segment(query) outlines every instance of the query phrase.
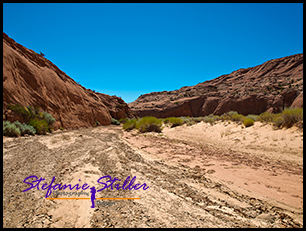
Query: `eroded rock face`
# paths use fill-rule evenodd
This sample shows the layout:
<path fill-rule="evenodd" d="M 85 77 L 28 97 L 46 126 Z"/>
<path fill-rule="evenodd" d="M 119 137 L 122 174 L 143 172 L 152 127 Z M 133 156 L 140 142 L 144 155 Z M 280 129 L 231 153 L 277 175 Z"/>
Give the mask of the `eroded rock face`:
<path fill-rule="evenodd" d="M 292 107 L 298 108 L 302 108 L 303 106 L 303 92 L 301 92 L 297 98 L 296 96 L 296 98 L 293 102 L 291 106 Z"/>
<path fill-rule="evenodd" d="M 215 79 L 198 84 L 194 86 L 184 87 L 178 90 L 172 91 L 154 92 L 140 96 L 137 100 L 129 104 L 133 112 L 140 117 L 152 115 L 157 117 L 164 118 L 171 116 L 205 116 L 211 114 L 220 115 L 229 111 L 236 111 L 241 114 L 245 115 L 250 114 L 259 114 L 268 110 L 275 113 L 279 112 L 285 107 L 289 107 L 292 105 L 296 107 L 303 107 L 303 53 L 282 58 L 271 60 L 257 66 L 245 69 L 240 69 L 227 75 L 223 75 Z"/>
<path fill-rule="evenodd" d="M 134 115 L 131 110 L 127 103 L 124 102 L 120 97 L 107 95 L 102 93 L 96 93 L 96 94 L 100 100 L 105 104 L 108 109 L 112 118 L 114 118 L 118 120 L 122 118 L 126 118 L 126 117 L 130 118 L 134 117 Z"/>
<path fill-rule="evenodd" d="M 112 117 L 118 119 L 131 116 L 132 114 L 127 104 L 120 98 L 99 93 L 94 92 L 81 86 L 68 76 L 50 61 L 35 52 L 20 45 L 3 33 L 3 119 L 13 121 L 18 117 L 8 109 L 8 104 L 18 104 L 22 106 L 26 106 L 39 107 L 43 110 L 51 114 L 56 120 L 54 126 L 54 130 L 60 127 L 69 128 L 91 127 L 97 120 L 102 125 L 109 125 Z"/>

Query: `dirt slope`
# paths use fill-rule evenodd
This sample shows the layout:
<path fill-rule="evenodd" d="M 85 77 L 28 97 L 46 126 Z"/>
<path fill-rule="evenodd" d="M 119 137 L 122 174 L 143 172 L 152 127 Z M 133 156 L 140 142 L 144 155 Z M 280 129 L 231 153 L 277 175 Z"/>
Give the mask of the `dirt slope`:
<path fill-rule="evenodd" d="M 160 158 L 154 154 L 136 147 L 130 143 L 128 139 L 122 139 L 123 133 L 119 126 L 102 127 L 56 132 L 43 136 L 35 136 L 15 138 L 4 137 L 3 144 L 3 227 L 303 227 L 303 210 L 277 202 L 220 180 L 207 173 L 203 169 Z M 101 176 L 110 175 L 114 178 L 124 179 L 128 176 L 137 176 L 136 183 L 145 183 L 150 187 L 146 190 L 115 190 L 107 189 L 97 193 L 95 198 L 142 198 L 138 200 L 120 200 L 90 208 L 90 200 L 45 200 L 45 191 L 34 189 L 23 192 L 29 186 L 22 182 L 27 176 L 35 175 L 46 179 L 46 183 L 50 183 L 53 176 L 56 178 L 55 183 L 67 184 L 86 183 L 97 188 L 102 187 L 96 182 Z M 210 147 L 204 151 L 211 156 L 219 153 Z M 172 147 L 171 141 L 166 141 L 166 147 Z M 61 195 L 54 198 L 68 197 Z M 90 197 L 88 194 L 80 197 Z"/>
<path fill-rule="evenodd" d="M 17 104 L 25 106 L 39 107 L 53 116 L 57 121 L 54 126 L 55 131 L 59 127 L 70 128 L 91 127 L 97 120 L 102 125 L 109 125 L 112 117 L 118 119 L 132 116 L 131 111 L 125 102 L 120 98 L 99 93 L 96 93 L 89 89 L 87 89 L 77 83 L 47 59 L 33 51 L 17 43 L 3 32 L 3 120 L 16 121 L 16 115 L 8 109 L 8 104 Z"/>
<path fill-rule="evenodd" d="M 161 118 L 173 116 L 189 116 L 193 117 L 204 116 L 211 114 L 219 115 L 232 110 L 244 115 L 251 114 L 259 114 L 267 110 L 277 113 L 285 107 L 290 107 L 293 102 L 303 90 L 303 53 L 268 61 L 260 65 L 244 69 L 240 69 L 229 74 L 221 76 L 215 79 L 198 84 L 194 86 L 184 87 L 178 90 L 172 91 L 154 92 L 140 96 L 137 100 L 129 104 L 135 114 L 141 117 L 150 115 Z M 302 107 L 303 103 L 303 96 L 298 103 L 294 103 L 296 107 Z"/>

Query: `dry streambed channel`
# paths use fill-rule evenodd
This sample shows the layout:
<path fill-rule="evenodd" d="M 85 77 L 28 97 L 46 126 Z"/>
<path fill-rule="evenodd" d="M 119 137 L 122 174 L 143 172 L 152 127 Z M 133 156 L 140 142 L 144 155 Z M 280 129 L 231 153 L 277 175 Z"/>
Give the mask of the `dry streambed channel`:
<path fill-rule="evenodd" d="M 137 148 L 122 137 L 123 133 L 121 127 L 111 126 L 102 126 L 93 128 L 55 132 L 44 136 L 32 136 L 16 138 L 3 137 L 3 227 L 10 227 L 303 227 L 303 210 L 286 205 L 263 197 L 217 179 L 197 168 L 193 168 L 178 162 L 160 158 L 150 152 Z M 146 184 L 150 188 L 134 190 L 110 188 L 97 192 L 95 198 L 139 198 L 141 199 L 109 200 L 95 200 L 95 208 L 91 208 L 91 199 L 46 199 L 46 190 L 40 189 L 44 183 L 50 184 L 54 176 L 54 184 L 89 185 L 99 189 L 104 185 L 97 183 L 98 179 L 107 175 L 121 179 L 120 186 L 127 177 L 136 177 L 135 183 Z M 25 178 L 34 175 L 45 180 L 40 183 L 39 190 L 35 188 L 22 192 L 30 186 L 24 182 Z M 83 195 L 74 195 L 73 197 L 91 198 L 90 188 L 83 190 L 62 190 L 62 192 L 83 192 Z M 70 195 L 53 195 L 49 197 L 58 198 L 68 198 Z"/>

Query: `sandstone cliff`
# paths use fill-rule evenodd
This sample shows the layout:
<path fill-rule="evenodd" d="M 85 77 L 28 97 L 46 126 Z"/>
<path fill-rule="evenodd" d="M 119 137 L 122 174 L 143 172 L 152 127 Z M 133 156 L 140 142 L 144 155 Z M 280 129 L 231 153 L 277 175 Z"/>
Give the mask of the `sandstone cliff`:
<path fill-rule="evenodd" d="M 96 93 L 89 89 L 87 89 L 77 83 L 51 62 L 39 54 L 17 43 L 3 32 L 3 120 L 15 121 L 18 116 L 8 109 L 8 104 L 18 104 L 22 106 L 26 106 L 39 107 L 43 110 L 51 114 L 57 121 L 54 125 L 54 130 L 60 127 L 69 128 L 91 127 L 97 120 L 102 125 L 109 125 L 112 117 L 118 119 L 132 116 L 132 113 L 128 106 L 122 99 L 115 96 L 110 96 L 100 93 Z"/>
<path fill-rule="evenodd" d="M 240 69 L 229 74 L 221 76 L 215 79 L 198 84 L 194 86 L 184 87 L 178 90 L 172 91 L 154 92 L 140 96 L 137 100 L 129 104 L 135 114 L 141 117 L 150 115 L 161 118 L 173 116 L 189 116 L 193 117 L 204 116 L 211 114 L 220 115 L 229 111 L 236 111 L 241 114 L 245 115 L 250 114 L 259 114 L 268 110 L 276 113 L 280 111 L 285 107 L 290 107 L 295 100 L 294 107 L 303 107 L 303 53 L 282 58 L 271 60 L 257 66 L 245 69 Z"/>

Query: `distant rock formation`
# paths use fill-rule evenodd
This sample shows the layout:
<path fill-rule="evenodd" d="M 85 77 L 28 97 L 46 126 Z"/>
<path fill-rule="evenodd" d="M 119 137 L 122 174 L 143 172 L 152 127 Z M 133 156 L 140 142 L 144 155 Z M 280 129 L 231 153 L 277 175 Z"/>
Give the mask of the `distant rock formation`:
<path fill-rule="evenodd" d="M 51 62 L 39 54 L 17 43 L 3 32 L 3 120 L 8 120 L 13 121 L 20 118 L 11 111 L 8 107 L 9 104 L 18 104 L 22 106 L 26 106 L 39 107 L 43 110 L 49 113 L 57 120 L 53 126 L 55 130 L 61 127 L 66 128 L 73 128 L 90 127 L 98 121 L 102 125 L 109 125 L 112 117 L 116 119 L 124 118 L 134 116 L 128 106 L 122 99 L 115 96 L 111 96 L 100 93 L 96 93 L 91 90 L 84 87 L 77 83 Z"/>
<path fill-rule="evenodd" d="M 140 96 L 137 100 L 129 104 L 132 110 L 137 116 L 141 117 L 150 115 L 155 117 L 164 118 L 172 116 L 189 116 L 194 117 L 205 116 L 211 114 L 220 115 L 229 111 L 236 111 L 241 114 L 245 115 L 252 114 L 260 114 L 268 110 L 275 113 L 280 112 L 283 108 L 292 106 L 299 107 L 303 107 L 303 53 L 268 61 L 260 65 L 245 69 L 240 69 L 229 74 L 221 76 L 215 79 L 198 84 L 194 86 L 184 87 L 178 90 L 172 91 L 154 92 Z"/>

